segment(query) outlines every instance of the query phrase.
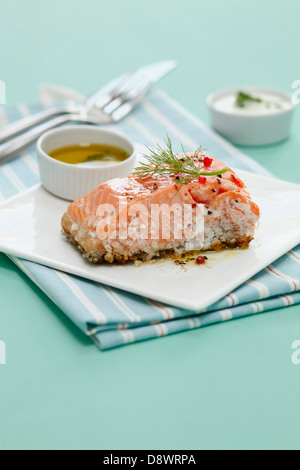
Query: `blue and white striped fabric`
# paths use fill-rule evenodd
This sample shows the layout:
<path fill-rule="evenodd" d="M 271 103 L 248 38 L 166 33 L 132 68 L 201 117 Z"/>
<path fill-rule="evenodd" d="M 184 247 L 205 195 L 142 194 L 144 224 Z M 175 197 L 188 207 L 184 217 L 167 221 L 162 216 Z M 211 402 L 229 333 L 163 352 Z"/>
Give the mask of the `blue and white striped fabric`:
<path fill-rule="evenodd" d="M 76 325 L 94 340 L 99 347 L 104 350 L 148 339 L 156 338 L 221 322 L 300 303 L 300 245 L 217 303 L 209 307 L 205 313 L 199 314 L 166 305 L 55 270 L 30 262 L 11 257 L 18 267 L 53 300 Z M 228 165 L 268 175 L 268 171 L 232 146 L 221 138 L 159 90 L 151 93 L 133 113 L 120 123 L 111 127 L 116 127 L 135 141 L 150 145 L 163 142 L 166 131 L 177 147 L 182 143 L 186 149 L 193 150 L 201 144 L 212 154 L 221 159 Z M 34 147 L 31 147 L 18 158 L 0 166 L 0 200 L 5 199 L 39 182 L 38 169 Z M 37 105 L 0 108 L 0 126 L 45 108 L 46 103 Z"/>

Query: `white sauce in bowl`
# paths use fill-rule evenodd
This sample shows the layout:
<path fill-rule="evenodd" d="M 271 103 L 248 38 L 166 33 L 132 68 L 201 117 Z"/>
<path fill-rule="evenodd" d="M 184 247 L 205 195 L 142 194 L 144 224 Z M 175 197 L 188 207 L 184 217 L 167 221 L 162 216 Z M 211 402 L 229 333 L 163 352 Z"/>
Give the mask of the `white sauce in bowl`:
<path fill-rule="evenodd" d="M 262 102 L 257 102 L 245 100 L 243 108 L 236 105 L 237 93 L 229 93 L 228 95 L 224 95 L 220 97 L 216 97 L 212 104 L 216 110 L 226 113 L 238 115 L 254 115 L 252 116 L 278 114 L 285 111 L 290 110 L 293 106 L 292 102 L 286 97 L 269 93 L 265 93 L 253 90 L 239 90 L 250 95 L 254 98 L 259 98 Z"/>

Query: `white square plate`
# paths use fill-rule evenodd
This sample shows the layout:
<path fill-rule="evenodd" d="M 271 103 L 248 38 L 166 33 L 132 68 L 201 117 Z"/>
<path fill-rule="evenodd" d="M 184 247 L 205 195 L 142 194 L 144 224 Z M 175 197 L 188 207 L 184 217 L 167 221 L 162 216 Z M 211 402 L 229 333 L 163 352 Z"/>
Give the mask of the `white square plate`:
<path fill-rule="evenodd" d="M 68 205 L 66 201 L 54 197 L 40 186 L 36 186 L 0 204 L 0 251 L 89 279 L 173 305 L 199 312 L 236 288 L 285 253 L 300 243 L 300 186 L 295 184 L 238 170 L 236 171 L 245 182 L 251 195 L 262 211 L 261 221 L 255 239 L 248 250 L 235 250 L 209 254 L 209 261 L 204 265 L 188 264 L 184 267 L 177 265 L 172 261 L 162 261 L 155 263 L 146 263 L 137 268 L 133 264 L 121 265 L 92 265 L 80 256 L 79 251 L 66 241 L 60 230 L 60 220 Z"/>

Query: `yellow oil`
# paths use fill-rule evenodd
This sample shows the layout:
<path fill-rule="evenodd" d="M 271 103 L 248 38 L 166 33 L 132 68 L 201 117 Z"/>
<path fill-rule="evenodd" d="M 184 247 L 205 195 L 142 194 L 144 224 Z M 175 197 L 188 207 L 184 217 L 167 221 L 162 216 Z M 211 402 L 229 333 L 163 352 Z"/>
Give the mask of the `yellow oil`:
<path fill-rule="evenodd" d="M 62 147 L 54 150 L 48 153 L 51 157 L 62 162 L 70 164 L 77 164 L 91 162 L 96 161 L 105 165 L 117 163 L 123 161 L 129 157 L 128 153 L 122 149 L 118 147 L 100 144 L 81 144 L 75 145 Z"/>

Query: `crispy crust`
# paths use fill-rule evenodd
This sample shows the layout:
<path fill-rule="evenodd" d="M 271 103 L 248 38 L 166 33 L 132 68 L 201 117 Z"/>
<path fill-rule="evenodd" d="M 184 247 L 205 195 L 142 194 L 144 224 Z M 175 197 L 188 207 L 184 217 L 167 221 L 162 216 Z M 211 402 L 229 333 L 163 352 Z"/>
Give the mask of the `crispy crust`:
<path fill-rule="evenodd" d="M 156 257 L 161 257 L 167 254 L 171 256 L 175 253 L 175 250 L 167 250 L 150 253 L 141 253 L 134 255 L 116 253 L 102 252 L 97 251 L 88 253 L 83 246 L 79 244 L 68 230 L 65 227 L 62 231 L 62 233 L 67 239 L 71 243 L 80 251 L 83 257 L 93 264 L 108 263 L 112 263 L 116 262 L 120 264 L 124 264 L 131 261 L 138 262 L 143 262 L 148 261 Z M 248 247 L 253 238 L 254 237 L 242 237 L 238 240 L 236 240 L 232 243 L 223 243 L 219 241 L 209 248 L 214 251 L 220 251 L 226 249 L 233 249 L 237 248 L 244 249 Z"/>

